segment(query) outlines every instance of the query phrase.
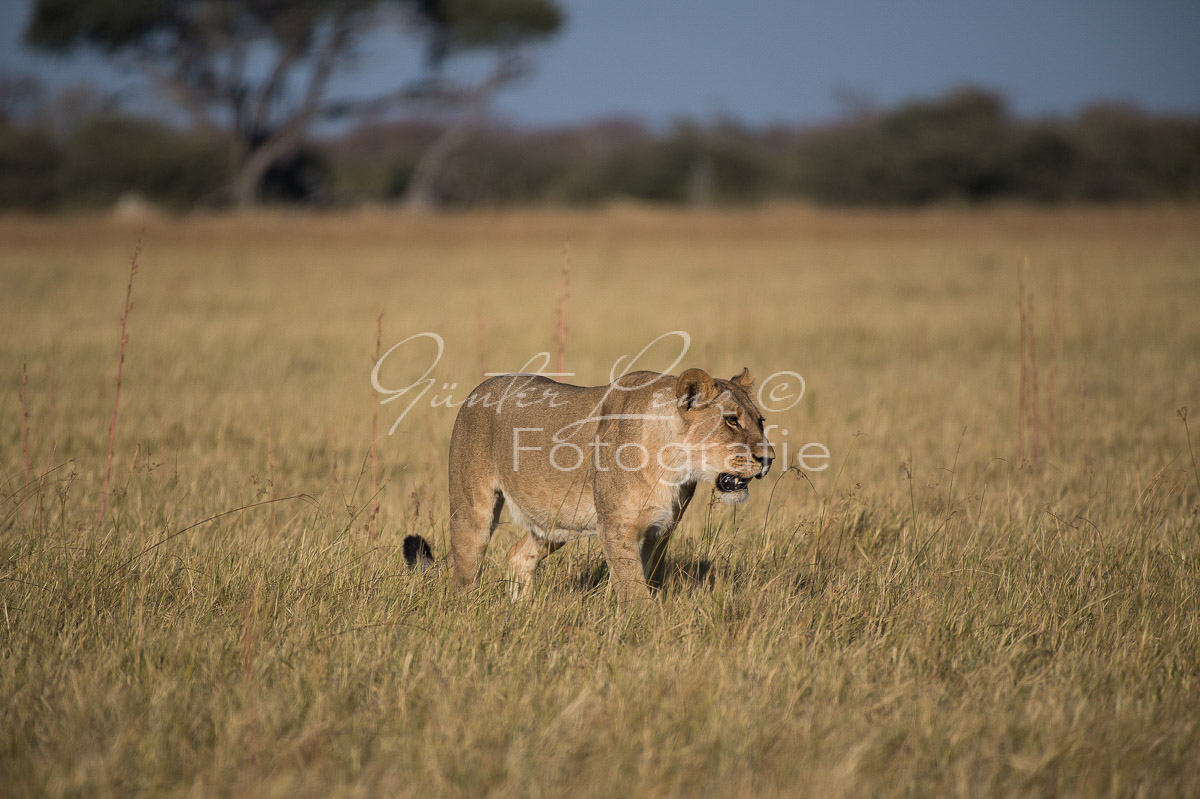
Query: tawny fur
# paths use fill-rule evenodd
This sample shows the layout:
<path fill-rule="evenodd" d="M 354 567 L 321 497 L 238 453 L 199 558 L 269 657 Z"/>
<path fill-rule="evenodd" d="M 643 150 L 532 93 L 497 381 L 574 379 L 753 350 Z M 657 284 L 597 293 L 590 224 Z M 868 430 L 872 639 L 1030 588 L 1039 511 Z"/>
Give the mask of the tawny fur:
<path fill-rule="evenodd" d="M 453 429 L 449 455 L 450 547 L 447 563 L 453 581 L 462 588 L 473 585 L 504 505 L 526 533 L 509 551 L 509 576 L 516 597 L 528 587 L 539 561 L 574 537 L 598 535 L 614 586 L 621 601 L 643 599 L 660 578 L 665 547 L 700 482 L 713 482 L 722 472 L 747 480 L 765 475 L 775 454 L 763 431 L 763 419 L 750 393 L 754 382 L 747 370 L 729 380 L 714 379 L 702 370 L 691 368 L 678 377 L 650 372 L 632 372 L 608 386 L 583 387 L 568 385 L 535 375 L 504 375 L 482 382 L 461 407 Z M 720 494 L 725 501 L 743 502 L 749 491 L 742 486 Z"/>

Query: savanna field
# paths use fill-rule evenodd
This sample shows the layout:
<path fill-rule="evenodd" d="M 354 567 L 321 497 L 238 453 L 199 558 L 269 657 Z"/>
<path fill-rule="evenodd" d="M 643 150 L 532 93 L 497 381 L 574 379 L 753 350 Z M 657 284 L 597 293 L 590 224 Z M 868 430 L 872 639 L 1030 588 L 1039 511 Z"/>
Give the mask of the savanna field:
<path fill-rule="evenodd" d="M 380 213 L 119 220 L 106 217 L 0 218 L 0 503 L 0 796 L 26 796 L 1180 796 L 1200 793 L 1200 210 L 1168 209 L 827 212 L 796 208 L 688 214 L 619 206 L 599 213 L 520 212 L 423 218 Z M 792 407 L 767 414 L 781 460 L 743 506 L 710 505 L 702 487 L 668 550 L 667 582 L 647 607 L 618 607 L 596 542 L 572 543 L 541 565 L 531 601 L 510 602 L 502 564 L 519 531 L 504 515 L 476 591 L 457 595 L 436 574 L 408 572 L 399 546 L 405 534 L 422 533 L 444 553 L 447 510 L 445 463 L 454 410 L 483 372 L 517 370 L 542 351 L 557 370 L 560 312 L 572 382 L 606 383 L 614 364 L 670 331 L 686 331 L 691 346 L 675 368 L 802 374 L 806 391 Z M 440 361 L 431 337 L 403 344 L 382 362 L 380 384 L 399 389 L 430 371 L 432 389 L 376 405 L 370 377 L 377 353 L 425 331 L 445 341 Z M 129 260 L 140 237 L 108 490 L 104 490 Z M 638 366 L 664 370 L 681 354 L 679 336 L 650 347 Z M 810 442 L 829 448 L 828 469 L 785 469 Z"/>

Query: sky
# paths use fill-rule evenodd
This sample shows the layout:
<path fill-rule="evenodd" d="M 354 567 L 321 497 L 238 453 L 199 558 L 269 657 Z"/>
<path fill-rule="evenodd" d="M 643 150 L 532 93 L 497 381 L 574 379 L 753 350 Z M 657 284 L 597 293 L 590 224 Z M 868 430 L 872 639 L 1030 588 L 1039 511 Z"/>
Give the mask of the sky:
<path fill-rule="evenodd" d="M 970 83 L 1003 91 L 1022 115 L 1069 114 L 1095 101 L 1130 101 L 1149 111 L 1200 112 L 1200 2 L 1188 0 L 1014 0 L 987 3 L 974 0 L 842 0 L 818 3 L 805 0 L 558 0 L 568 16 L 565 30 L 553 42 L 536 48 L 536 75 L 498 96 L 494 111 L 511 122 L 532 126 L 557 125 L 616 115 L 635 115 L 657 126 L 678 118 L 734 117 L 751 124 L 821 122 L 847 112 L 846 97 L 857 97 L 882 108 Z M 32 0 L 0 0 L 0 71 L 36 73 L 52 88 L 87 80 L 111 91 L 122 87 L 135 106 L 153 102 L 131 77 L 96 56 L 62 59 L 31 53 L 19 44 Z M 414 41 L 384 32 L 365 42 L 356 68 L 337 79 L 338 90 L 369 95 L 386 90 L 419 74 L 420 52 Z M 480 59 L 468 59 L 455 68 L 464 78 L 484 68 Z"/>

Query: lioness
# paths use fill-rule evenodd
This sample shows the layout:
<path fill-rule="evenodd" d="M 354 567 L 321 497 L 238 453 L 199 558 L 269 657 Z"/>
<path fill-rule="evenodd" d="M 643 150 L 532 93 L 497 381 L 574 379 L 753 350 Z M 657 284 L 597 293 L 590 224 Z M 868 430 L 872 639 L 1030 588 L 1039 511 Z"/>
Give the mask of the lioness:
<path fill-rule="evenodd" d="M 509 552 L 509 573 L 515 598 L 527 588 L 539 561 L 571 539 L 597 533 L 617 595 L 622 601 L 648 597 L 648 586 L 659 583 L 665 549 L 672 532 L 692 498 L 698 482 L 713 482 L 721 500 L 738 503 L 747 499 L 749 480 L 766 476 L 775 453 L 765 434 L 764 420 L 750 393 L 754 381 L 747 369 L 729 380 L 716 379 L 695 367 L 675 376 L 644 371 L 631 373 L 606 386 L 584 387 L 564 384 L 533 374 L 495 376 L 477 386 L 460 409 L 453 428 L 449 457 L 450 549 L 447 565 L 457 586 L 468 587 L 476 581 L 485 552 L 506 502 L 514 520 L 527 531 Z M 415 535 L 405 539 L 405 555 L 411 564 L 431 564 L 429 544 Z"/>

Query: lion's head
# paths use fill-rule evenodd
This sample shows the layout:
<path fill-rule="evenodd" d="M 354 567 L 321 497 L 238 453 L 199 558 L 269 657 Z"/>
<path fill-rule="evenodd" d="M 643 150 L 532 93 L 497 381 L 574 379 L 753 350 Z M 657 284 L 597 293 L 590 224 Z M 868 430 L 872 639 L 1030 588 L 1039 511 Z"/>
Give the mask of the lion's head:
<path fill-rule="evenodd" d="M 747 368 L 729 380 L 715 379 L 701 369 L 692 368 L 682 373 L 676 383 L 676 399 L 679 411 L 685 423 L 691 473 L 699 479 L 714 482 L 720 500 L 739 504 L 749 497 L 749 481 L 766 475 L 775 456 L 774 450 L 766 436 L 765 419 L 752 398 L 753 378 Z"/>

